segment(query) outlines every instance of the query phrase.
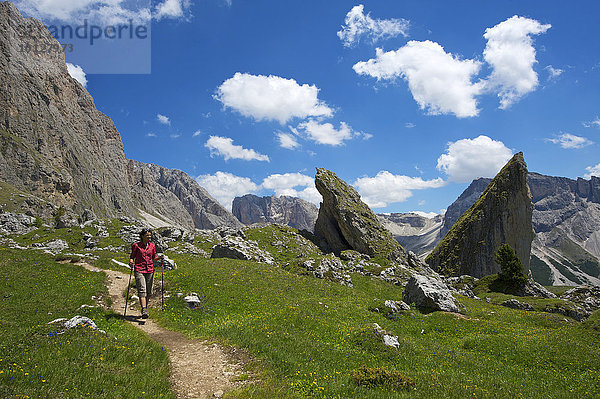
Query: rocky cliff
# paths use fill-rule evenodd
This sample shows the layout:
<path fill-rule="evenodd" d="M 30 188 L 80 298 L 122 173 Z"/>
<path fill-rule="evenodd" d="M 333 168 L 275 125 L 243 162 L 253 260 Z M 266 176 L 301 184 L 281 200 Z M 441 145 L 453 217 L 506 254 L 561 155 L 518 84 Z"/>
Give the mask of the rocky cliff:
<path fill-rule="evenodd" d="M 393 213 L 389 214 L 376 214 L 381 222 L 394 236 L 397 241 L 406 249 L 414 252 L 418 255 L 426 256 L 432 251 L 440 240 L 439 236 L 441 227 L 444 222 L 444 215 L 437 215 L 432 218 L 423 216 L 413 213 Z"/>
<path fill-rule="evenodd" d="M 466 274 L 479 277 L 500 272 L 500 266 L 494 261 L 494 252 L 504 242 L 514 248 L 526 271 L 528 270 L 531 245 L 534 235 L 531 222 L 533 209 L 527 178 L 527 169 L 522 153 L 517 153 L 502 169 L 471 208 L 467 210 L 453 226 L 427 258 L 427 263 L 435 270 L 447 275 L 459 275 Z"/>
<path fill-rule="evenodd" d="M 233 215 L 241 222 L 246 225 L 257 223 L 276 223 L 289 226 L 300 230 L 304 229 L 313 232 L 318 213 L 318 208 L 312 203 L 299 198 L 287 196 L 281 196 L 278 198 L 274 196 L 264 197 L 260 197 L 250 194 L 234 198 L 232 208 Z"/>
<path fill-rule="evenodd" d="M 62 48 L 40 21 L 32 18 L 24 19 L 15 6 L 4 1 L 0 6 L 0 179 L 20 189 L 80 214 L 86 209 L 92 209 L 95 214 L 101 217 L 127 216 L 140 218 L 138 209 L 160 213 L 162 219 L 173 221 L 183 226 L 203 228 L 220 225 L 238 225 L 237 220 L 215 201 L 188 176 L 180 172 L 138 163 L 130 163 L 125 157 L 121 137 L 110 118 L 98 111 L 89 93 L 68 74 Z M 151 210 L 147 200 L 141 200 L 139 188 L 154 199 Z M 34 52 L 35 46 L 55 51 Z M 144 175 L 138 171 L 145 168 L 149 171 Z"/>
<path fill-rule="evenodd" d="M 338 253 L 344 250 L 351 249 L 370 256 L 379 256 L 385 258 L 405 261 L 407 256 L 405 251 L 386 228 L 382 225 L 373 212 L 361 199 L 357 191 L 341 179 L 334 173 L 323 168 L 317 168 L 315 179 L 316 188 L 323 197 L 315 227 L 315 234 L 326 242 L 331 251 Z"/>

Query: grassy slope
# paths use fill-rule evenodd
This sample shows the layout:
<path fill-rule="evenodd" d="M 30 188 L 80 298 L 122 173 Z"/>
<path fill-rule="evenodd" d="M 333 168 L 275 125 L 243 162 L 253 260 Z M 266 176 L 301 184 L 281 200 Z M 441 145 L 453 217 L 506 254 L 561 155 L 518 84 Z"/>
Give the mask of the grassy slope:
<path fill-rule="evenodd" d="M 92 310 L 76 310 L 83 304 L 93 304 L 91 296 L 104 291 L 103 274 L 89 272 L 77 265 L 56 263 L 51 257 L 39 253 L 0 248 L 0 268 L 2 275 L 0 282 L 0 398 L 52 397 L 137 398 L 145 396 L 155 398 L 173 398 L 168 381 L 168 357 L 162 349 L 135 328 L 122 322 L 118 315 L 96 308 Z M 58 327 L 46 323 L 60 317 L 69 318 L 77 314 L 91 317 L 106 334 L 84 328 L 74 329 L 58 335 Z"/>
<path fill-rule="evenodd" d="M 290 273 L 276 267 L 244 261 L 198 259 L 184 256 L 178 259 L 179 269 L 168 274 L 173 292 L 196 292 L 202 296 L 203 307 L 196 310 L 187 309 L 182 300 L 174 296 L 168 301 L 166 311 L 156 315 L 163 324 L 196 337 L 218 337 L 227 342 L 249 350 L 263 366 L 265 384 L 239 393 L 239 397 L 313 397 L 410 398 L 519 397 L 599 397 L 600 391 L 598 333 L 553 314 L 518 311 L 462 297 L 468 320 L 437 312 L 427 315 L 409 312 L 397 315 L 393 321 L 367 309 L 385 299 L 401 299 L 401 288 L 359 276 L 352 276 L 356 287 L 352 289 L 335 283 Z M 352 384 L 350 374 L 362 365 L 397 370 L 414 379 L 417 388 L 410 392 L 358 387 Z M 385 347 L 372 333 L 369 325 L 375 322 L 399 336 L 400 350 Z"/>

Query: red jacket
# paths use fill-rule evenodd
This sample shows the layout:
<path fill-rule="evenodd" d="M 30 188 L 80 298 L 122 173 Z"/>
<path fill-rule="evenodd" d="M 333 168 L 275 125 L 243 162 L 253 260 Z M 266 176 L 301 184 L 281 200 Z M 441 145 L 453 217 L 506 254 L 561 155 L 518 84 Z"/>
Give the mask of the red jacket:
<path fill-rule="evenodd" d="M 144 273 L 150 273 L 154 272 L 154 268 L 153 261 L 157 255 L 156 250 L 154 244 L 150 242 L 144 247 L 142 243 L 133 243 L 131 252 L 130 259 L 134 259 L 135 262 L 134 271 Z"/>

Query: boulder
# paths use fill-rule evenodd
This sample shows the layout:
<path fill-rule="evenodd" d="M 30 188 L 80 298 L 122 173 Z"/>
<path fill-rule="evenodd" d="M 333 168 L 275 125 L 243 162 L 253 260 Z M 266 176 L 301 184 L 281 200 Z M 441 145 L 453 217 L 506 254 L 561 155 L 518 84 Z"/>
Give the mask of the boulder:
<path fill-rule="evenodd" d="M 321 239 L 326 245 L 327 249 L 335 253 L 339 253 L 345 250 L 351 249 L 372 257 L 378 256 L 406 263 L 407 253 L 394 238 L 392 234 L 385 228 L 371 209 L 361 199 L 357 191 L 341 179 L 334 173 L 323 168 L 317 168 L 315 183 L 318 191 L 323 197 L 315 227 L 315 235 Z"/>
<path fill-rule="evenodd" d="M 387 346 L 394 347 L 392 348 L 398 349 L 400 346 L 398 339 L 398 336 L 393 335 L 389 332 L 381 328 L 377 323 L 373 323 L 373 328 L 375 335 L 381 338 L 383 343 Z"/>
<path fill-rule="evenodd" d="M 460 313 L 460 309 L 450 290 L 441 280 L 431 277 L 416 274 L 410 278 L 403 292 L 403 301 L 410 304 L 413 303 L 419 308 L 426 310 L 437 311 L 444 311 Z"/>
<path fill-rule="evenodd" d="M 404 302 L 400 301 L 386 300 L 384 304 L 387 307 L 393 312 L 396 313 L 400 311 L 403 311 L 410 310 L 410 306 Z"/>
<path fill-rule="evenodd" d="M 427 263 L 435 270 L 442 274 L 456 276 L 466 274 L 477 277 L 481 277 L 500 272 L 501 268 L 495 261 L 494 253 L 501 244 L 507 243 L 513 248 L 524 266 L 525 272 L 529 270 L 531 243 L 535 235 L 532 226 L 532 215 L 533 209 L 532 198 L 527 179 L 527 167 L 521 152 L 514 155 L 490 183 L 482 195 L 458 220 L 426 259 Z"/>
<path fill-rule="evenodd" d="M 195 294 L 194 293 L 192 294 L 184 297 L 183 299 L 186 303 L 191 309 L 195 309 L 201 306 L 201 302 L 199 297 Z"/>
<path fill-rule="evenodd" d="M 3 212 L 5 213 L 0 213 L 0 234 L 13 234 L 20 235 L 25 234 L 32 231 L 36 229 L 34 225 L 36 221 L 34 217 L 21 213 Z"/>
<path fill-rule="evenodd" d="M 213 247 L 211 258 L 226 258 L 248 260 L 270 264 L 274 263 L 273 257 L 267 252 L 260 249 L 255 241 L 247 241 L 240 237 L 236 236 L 226 236 L 221 242 Z"/>

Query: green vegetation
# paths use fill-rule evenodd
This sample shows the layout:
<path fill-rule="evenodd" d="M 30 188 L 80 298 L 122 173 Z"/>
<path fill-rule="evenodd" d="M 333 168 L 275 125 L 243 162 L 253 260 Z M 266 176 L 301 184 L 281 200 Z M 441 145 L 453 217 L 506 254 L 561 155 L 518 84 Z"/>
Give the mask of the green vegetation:
<path fill-rule="evenodd" d="M 393 389 L 398 389 L 405 388 L 409 389 L 415 385 L 411 379 L 396 371 L 390 371 L 384 367 L 378 368 L 370 368 L 364 366 L 352 372 L 352 379 L 353 383 L 360 386 L 375 387 L 381 386 Z"/>
<path fill-rule="evenodd" d="M 82 304 L 93 305 L 92 295 L 106 295 L 103 280 L 104 274 L 89 272 L 77 265 L 56 263 L 52 257 L 35 252 L 13 250 L 0 248 L 0 269 L 2 273 L 0 284 L 0 397 L 9 398 L 48 397 L 137 398 L 141 397 L 162 398 L 173 398 L 168 381 L 168 356 L 162 348 L 134 327 L 121 321 L 119 315 L 97 308 L 79 308 Z M 106 333 L 81 327 L 63 332 L 59 325 L 47 323 L 61 317 L 70 318 L 76 315 L 88 316 Z"/>
<path fill-rule="evenodd" d="M 249 369 L 260 374 L 261 384 L 247 387 L 235 393 L 234 397 L 390 398 L 537 397 L 597 397 L 600 393 L 600 366 L 596 360 L 600 353 L 597 343 L 600 334 L 560 315 L 538 312 L 524 312 L 496 305 L 511 295 L 490 292 L 492 303 L 460 297 L 467 310 L 463 319 L 447 313 L 435 312 L 427 315 L 412 311 L 389 315 L 385 312 L 377 313 L 368 310 L 386 299 L 399 300 L 403 294 L 398 287 L 359 275 L 353 275 L 354 288 L 289 272 L 277 267 L 246 261 L 197 259 L 190 256 L 174 256 L 180 268 L 167 273 L 172 292 L 196 292 L 202 297 L 202 306 L 194 311 L 173 294 L 166 304 L 166 310 L 156 315 L 162 324 L 193 337 L 214 338 L 245 350 L 256 358 Z M 357 384 L 354 377 L 361 375 L 366 380 L 389 379 L 381 376 L 402 375 L 414 383 L 414 389 L 390 388 L 389 384 Z M 372 322 L 398 336 L 400 349 L 388 348 L 372 330 Z M 556 299 L 537 299 L 531 301 L 536 309 L 561 301 Z"/>
<path fill-rule="evenodd" d="M 501 267 L 501 271 L 498 275 L 498 278 L 509 287 L 516 289 L 522 288 L 527 281 L 527 276 L 523 274 L 524 269 L 520 260 L 511 246 L 505 243 L 498 247 L 495 253 L 495 260 Z"/>

